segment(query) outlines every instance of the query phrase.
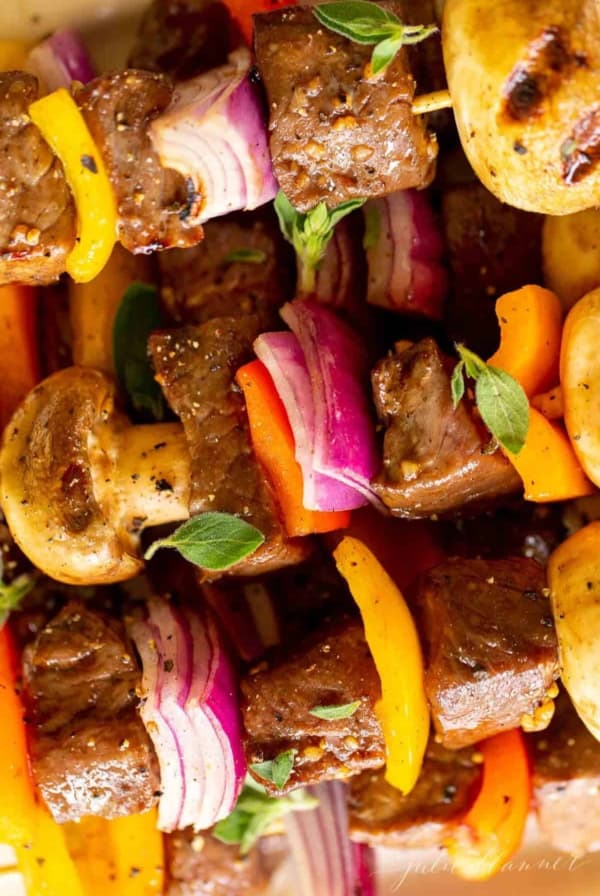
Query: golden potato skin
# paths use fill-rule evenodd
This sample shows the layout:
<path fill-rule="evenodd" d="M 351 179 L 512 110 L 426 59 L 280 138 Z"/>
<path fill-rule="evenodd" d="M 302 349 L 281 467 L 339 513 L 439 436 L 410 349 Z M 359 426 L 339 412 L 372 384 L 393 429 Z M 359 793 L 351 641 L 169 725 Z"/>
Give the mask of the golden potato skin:
<path fill-rule="evenodd" d="M 600 208 L 591 208 L 571 215 L 559 216 L 546 216 L 542 232 L 542 252 L 544 277 L 546 285 L 559 296 L 565 310 L 569 309 L 583 296 L 600 285 Z"/>
<path fill-rule="evenodd" d="M 548 567 L 548 578 L 551 595 L 551 602 L 558 640 L 562 683 L 567 691 L 581 719 L 596 739 L 600 740 L 600 651 L 598 647 L 600 639 L 600 522 L 592 522 L 562 543 L 551 555 Z"/>
<path fill-rule="evenodd" d="M 446 0 L 443 22 L 443 46 L 446 71 L 461 140 L 469 161 L 484 185 L 502 201 L 528 211 L 556 215 L 570 214 L 600 203 L 600 1 L 590 0 Z"/>

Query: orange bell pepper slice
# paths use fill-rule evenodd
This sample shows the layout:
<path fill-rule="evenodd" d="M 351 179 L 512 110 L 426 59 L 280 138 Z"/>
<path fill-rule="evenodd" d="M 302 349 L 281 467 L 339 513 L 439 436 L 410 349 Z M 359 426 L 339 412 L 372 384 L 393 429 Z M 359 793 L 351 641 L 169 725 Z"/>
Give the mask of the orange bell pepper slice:
<path fill-rule="evenodd" d="M 540 412 L 546 419 L 554 421 L 562 419 L 564 415 L 564 407 L 562 386 L 558 385 L 551 389 L 532 398 L 531 401 L 531 406 Z"/>
<path fill-rule="evenodd" d="M 77 871 L 68 853 L 62 828 L 55 823 L 44 806 L 40 803 L 31 780 L 22 705 L 17 693 L 17 673 L 14 646 L 6 625 L 0 632 L 0 718 L 2 722 L 2 761 L 3 781 L 0 790 L 0 842 L 11 846 L 16 853 L 19 870 L 23 876 L 27 893 L 31 896 L 85 896 Z"/>
<path fill-rule="evenodd" d="M 333 531 L 348 526 L 351 514 L 347 511 L 328 512 L 308 510 L 303 505 L 303 481 L 301 469 L 295 458 L 293 436 L 286 411 L 267 368 L 259 361 L 254 361 L 239 369 L 236 378 L 244 393 L 253 447 L 257 458 L 264 468 L 277 498 L 288 535 L 293 537 Z"/>
<path fill-rule="evenodd" d="M 524 446 L 517 455 L 505 450 L 506 455 L 517 471 L 523 481 L 525 499 L 539 503 L 567 500 L 591 494 L 595 491 L 595 487 L 586 476 L 577 458 L 564 428 L 561 424 L 548 420 L 536 408 L 530 407 L 529 427 Z"/>
<path fill-rule="evenodd" d="M 226 4 L 230 11 L 235 25 L 243 37 L 248 46 L 252 46 L 253 40 L 253 22 L 252 18 L 254 14 L 261 13 L 271 12 L 283 7 L 296 5 L 297 0 L 226 0 Z"/>
<path fill-rule="evenodd" d="M 18 405 L 40 379 L 40 371 L 36 328 L 37 294 L 36 290 L 29 287 L 12 284 L 0 288 L 0 428 L 4 429 Z"/>
<path fill-rule="evenodd" d="M 506 863 L 519 847 L 522 841 L 529 809 L 531 793 L 531 777 L 524 738 L 519 729 L 501 733 L 481 743 L 479 748 L 483 756 L 483 777 L 481 789 L 473 805 L 467 812 L 453 837 L 445 844 L 453 866 L 453 871 L 465 880 L 482 881 L 491 877 Z"/>
<path fill-rule="evenodd" d="M 562 327 L 562 307 L 559 299 L 554 293 L 535 285 L 527 285 L 515 291 L 504 294 L 497 300 L 495 308 L 501 331 L 500 349 L 488 360 L 488 365 L 497 367 L 507 372 L 518 381 L 529 398 L 554 386 L 559 380 L 559 362 Z"/>
<path fill-rule="evenodd" d="M 155 809 L 145 813 L 110 820 L 94 817 L 84 818 L 80 822 L 64 825 L 69 851 L 80 873 L 86 896 L 159 896 L 163 893 L 164 871 L 163 838 L 157 827 L 157 814 Z"/>
<path fill-rule="evenodd" d="M 382 727 L 386 748 L 386 781 L 406 794 L 412 790 L 419 776 L 430 730 L 430 716 L 423 683 L 424 672 L 421 648 L 415 624 L 402 594 L 372 552 L 357 538 L 344 535 L 333 553 L 338 570 L 345 579 L 358 606 L 364 623 L 366 639 L 381 681 L 382 696 L 374 709 Z"/>

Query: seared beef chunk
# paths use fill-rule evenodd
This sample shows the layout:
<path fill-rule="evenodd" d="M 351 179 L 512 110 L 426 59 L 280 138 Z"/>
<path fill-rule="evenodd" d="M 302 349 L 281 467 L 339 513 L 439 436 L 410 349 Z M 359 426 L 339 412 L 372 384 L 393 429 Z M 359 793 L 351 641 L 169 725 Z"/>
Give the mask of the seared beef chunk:
<path fill-rule="evenodd" d="M 538 820 L 543 836 L 554 847 L 576 855 L 600 850 L 600 744 L 581 722 L 566 694 L 562 693 L 557 700 L 555 716 L 548 729 L 532 738 L 534 796 Z"/>
<path fill-rule="evenodd" d="M 498 450 L 489 449 L 491 437 L 465 398 L 454 411 L 449 380 L 454 362 L 442 355 L 434 341 L 428 338 L 379 362 L 372 374 L 373 393 L 378 416 L 386 428 L 383 445 L 383 469 L 373 483 L 375 491 L 396 516 L 418 518 L 458 511 L 466 505 L 485 502 L 518 491 L 522 483 L 513 467 Z"/>
<path fill-rule="evenodd" d="M 450 751 L 442 747 L 431 738 L 419 778 L 411 794 L 405 795 L 385 781 L 385 770 L 364 773 L 351 780 L 349 802 L 351 836 L 355 839 L 374 846 L 378 845 L 395 848 L 422 848 L 441 847 L 457 822 L 475 797 L 481 779 L 481 767 L 473 762 L 473 750 Z"/>
<path fill-rule="evenodd" d="M 66 257 L 74 246 L 76 221 L 74 204 L 66 182 L 62 166 L 29 118 L 27 112 L 29 105 L 38 98 L 38 83 L 33 76 L 20 72 L 0 73 L 0 285 L 14 281 L 32 284 L 47 283 L 58 278 L 64 270 Z"/>
<path fill-rule="evenodd" d="M 140 678 L 139 668 L 126 640 L 121 624 L 89 609 L 82 602 L 70 601 L 41 631 L 33 643 L 26 648 L 23 656 L 25 699 L 30 729 L 30 748 L 34 778 L 47 805 L 58 823 L 98 814 L 108 818 L 144 811 L 156 803 L 160 784 L 156 756 L 136 708 L 136 691 Z"/>
<path fill-rule="evenodd" d="M 121 243 L 132 252 L 147 252 L 173 247 L 196 245 L 202 239 L 202 229 L 190 215 L 191 204 L 195 197 L 190 196 L 188 184 L 179 173 L 163 167 L 148 135 L 148 125 L 169 105 L 173 90 L 170 80 L 162 75 L 133 70 L 126 70 L 97 78 L 78 91 L 76 99 L 87 124 L 102 156 L 116 196 L 118 212 L 118 233 Z"/>
<path fill-rule="evenodd" d="M 548 600 L 544 595 L 545 579 L 544 569 L 534 561 L 523 558 L 488 560 L 455 558 L 440 564 L 421 577 L 417 597 L 425 645 L 425 687 L 436 731 L 443 745 L 453 749 L 468 746 L 496 733 L 519 726 L 526 716 L 532 716 L 546 702 L 547 694 L 558 674 L 557 642 Z"/>
<path fill-rule="evenodd" d="M 167 879 L 166 896 L 257 896 L 267 891 L 268 877 L 262 865 L 260 854 L 257 848 L 252 849 L 247 856 L 240 856 L 239 847 L 224 844 L 207 832 L 196 834 L 190 829 L 165 836 Z"/>
<path fill-rule="evenodd" d="M 321 27 L 310 7 L 295 7 L 255 16 L 255 47 L 258 67 L 267 92 L 270 118 L 270 148 L 276 177 L 282 189 L 295 207 L 306 211 L 323 200 L 330 208 L 348 199 L 376 197 L 411 187 L 425 187 L 433 177 L 437 145 L 434 137 L 428 135 L 422 119 L 412 115 L 411 103 L 416 89 L 405 49 L 401 50 L 383 74 L 376 78 L 369 78 L 371 47 L 356 43 Z M 392 2 L 382 5 L 403 17 L 403 3 Z"/>
<path fill-rule="evenodd" d="M 543 216 L 524 212 L 501 203 L 478 182 L 455 186 L 445 191 L 442 200 L 442 209 L 451 273 L 451 293 L 447 306 L 447 319 L 452 338 L 466 344 L 485 358 L 496 350 L 499 340 L 499 329 L 495 313 L 495 300 L 505 292 L 521 287 L 525 283 L 541 283 L 541 228 Z"/>
<path fill-rule="evenodd" d="M 293 769 L 285 790 L 337 777 L 345 777 L 363 770 L 377 768 L 384 764 L 385 755 L 382 731 L 374 712 L 375 703 L 381 696 L 379 679 L 365 639 L 362 624 L 358 620 L 347 618 L 326 625 L 292 651 L 261 663 L 242 679 L 242 708 L 246 739 L 246 755 L 250 764 L 273 759 L 280 753 L 292 748 L 297 750 Z M 349 718 L 325 722 L 309 713 L 316 706 L 347 704 L 357 700 L 362 701 L 358 710 Z M 273 785 L 260 779 L 267 789 L 277 792 Z"/>
<path fill-rule="evenodd" d="M 143 16 L 139 29 L 136 43 L 129 58 L 129 67 L 167 74 L 177 80 L 184 80 L 225 63 L 228 51 L 228 32 L 230 17 L 227 6 L 217 0 L 153 0 Z"/>
<path fill-rule="evenodd" d="M 192 249 L 171 251 L 160 256 L 164 301 L 174 319 L 186 323 L 202 323 L 215 317 L 256 313 L 260 315 L 262 329 L 266 330 L 278 327 L 277 309 L 289 299 L 293 298 L 293 261 L 283 240 L 273 212 L 261 211 L 230 215 L 204 224 L 204 243 Z M 231 254 L 247 251 L 262 253 L 265 259 L 258 263 L 230 260 Z"/>
<path fill-rule="evenodd" d="M 183 424 L 191 454 L 192 476 L 190 510 L 192 514 L 210 511 L 236 513 L 258 528 L 266 537 L 265 545 L 233 569 L 239 574 L 254 574 L 301 561 L 309 549 L 301 542 L 288 540 L 285 535 L 274 496 L 254 456 L 243 399 L 234 379 L 237 369 L 252 356 L 252 342 L 260 330 L 260 321 L 257 315 L 216 318 L 201 325 L 156 333 L 150 338 L 149 347 L 156 372 L 168 402 Z"/>

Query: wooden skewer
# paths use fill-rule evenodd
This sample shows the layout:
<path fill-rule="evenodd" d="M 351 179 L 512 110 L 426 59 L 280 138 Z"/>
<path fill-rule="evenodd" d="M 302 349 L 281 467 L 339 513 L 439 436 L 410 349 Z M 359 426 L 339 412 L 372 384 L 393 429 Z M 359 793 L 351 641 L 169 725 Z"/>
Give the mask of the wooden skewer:
<path fill-rule="evenodd" d="M 418 115 L 433 112 L 438 110 L 452 107 L 452 99 L 448 90 L 445 89 L 418 96 L 414 98 L 412 106 L 413 114 Z"/>

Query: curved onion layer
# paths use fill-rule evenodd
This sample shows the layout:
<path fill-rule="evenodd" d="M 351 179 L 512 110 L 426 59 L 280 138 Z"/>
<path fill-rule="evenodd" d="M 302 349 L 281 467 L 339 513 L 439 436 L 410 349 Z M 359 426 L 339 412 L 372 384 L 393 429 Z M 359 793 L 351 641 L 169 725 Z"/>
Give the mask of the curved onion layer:
<path fill-rule="evenodd" d="M 43 90 L 48 93 L 62 87 L 68 88 L 74 80 L 85 84 L 95 76 L 94 69 L 86 48 L 79 34 L 73 30 L 63 30 L 55 33 L 32 49 L 29 54 L 25 65 L 26 70 L 37 77 Z"/>
<path fill-rule="evenodd" d="M 289 332 L 273 332 L 260 335 L 254 343 L 255 353 L 268 370 L 286 410 L 294 438 L 296 459 L 302 471 L 303 481 L 303 504 L 308 510 L 334 510 L 351 509 L 364 503 L 354 489 L 331 477 L 319 473 L 315 468 L 315 407 L 310 375 L 302 348 L 296 334 Z"/>
<path fill-rule="evenodd" d="M 356 295 L 357 283 L 361 278 L 357 269 L 361 254 L 354 238 L 352 220 L 344 217 L 336 226 L 332 237 L 326 248 L 325 254 L 316 272 L 313 296 L 317 301 L 334 308 L 350 308 L 356 303 Z M 302 283 L 302 276 L 297 280 Z"/>
<path fill-rule="evenodd" d="M 239 209 L 253 209 L 273 199 L 277 191 L 268 145 L 268 136 L 260 98 L 249 79 L 250 55 L 246 49 L 241 49 L 230 55 L 228 64 L 212 70 L 178 86 L 166 111 L 153 122 L 150 128 L 151 139 L 163 165 L 176 170 L 192 182 L 197 199 L 191 213 L 200 223 Z"/>
<path fill-rule="evenodd" d="M 131 623 L 131 634 L 143 662 L 141 716 L 155 747 L 160 767 L 162 794 L 159 801 L 158 828 L 167 832 L 191 826 L 198 830 L 206 829 L 231 812 L 243 785 L 246 769 L 241 734 L 236 679 L 212 616 L 201 608 L 180 610 L 167 601 L 154 598 L 148 602 L 148 620 Z"/>
<path fill-rule="evenodd" d="M 329 781 L 308 790 L 320 802 L 315 809 L 301 812 L 290 812 L 285 818 L 285 826 L 293 864 L 293 880 L 297 896 L 375 896 L 376 889 L 371 850 L 366 846 L 352 843 L 348 836 L 347 787 L 340 781 Z"/>
<path fill-rule="evenodd" d="M 362 345 L 353 331 L 333 313 L 313 300 L 301 299 L 285 305 L 281 310 L 281 316 L 297 338 L 303 353 L 309 375 L 314 413 L 314 435 L 312 463 L 314 471 L 347 486 L 346 500 L 333 506 L 320 506 L 308 509 L 331 510 L 350 510 L 376 500 L 371 489 L 370 482 L 378 470 L 379 463 L 375 437 L 375 430 L 367 399 L 367 367 Z"/>
<path fill-rule="evenodd" d="M 447 273 L 440 263 L 444 245 L 425 193 L 409 189 L 370 202 L 364 208 L 368 221 L 375 219 L 377 232 L 366 251 L 368 270 L 367 302 L 404 314 L 421 315 L 438 321 L 443 316 L 443 303 L 447 290 Z"/>

